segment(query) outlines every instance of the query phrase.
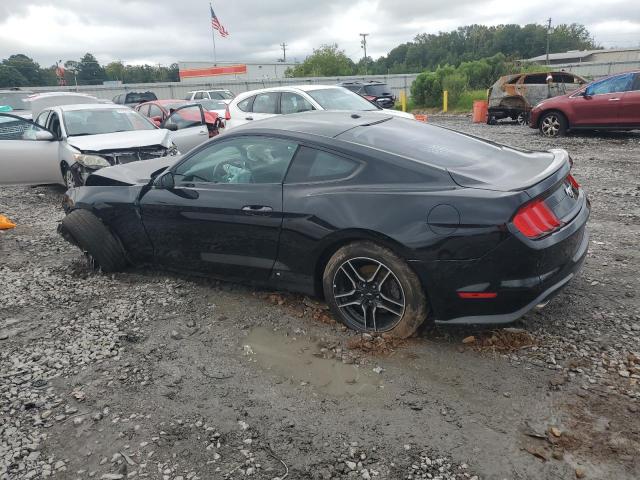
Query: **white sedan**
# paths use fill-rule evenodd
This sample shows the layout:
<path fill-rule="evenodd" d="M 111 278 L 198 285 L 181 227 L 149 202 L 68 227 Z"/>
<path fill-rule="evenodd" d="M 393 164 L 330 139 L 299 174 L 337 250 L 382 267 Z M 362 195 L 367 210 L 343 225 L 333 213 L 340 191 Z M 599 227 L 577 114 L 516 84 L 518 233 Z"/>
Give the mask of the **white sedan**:
<path fill-rule="evenodd" d="M 235 127 L 252 121 L 271 117 L 275 115 L 303 112 L 313 110 L 368 111 L 377 111 L 387 114 L 411 119 L 415 117 L 409 113 L 388 109 L 383 109 L 346 88 L 327 85 L 299 85 L 293 86 L 278 87 L 249 91 L 235 97 L 229 104 L 225 115 L 226 123 L 225 131 Z"/>
<path fill-rule="evenodd" d="M 9 113 L 0 113 L 0 184 L 47 184 L 58 183 L 71 187 L 83 184 L 90 173 L 102 167 L 177 154 L 178 150 L 187 151 L 206 137 L 203 108 L 197 105 L 191 105 L 175 110 L 159 129 L 146 118 L 129 108 L 120 105 L 96 104 L 76 104 L 47 108 L 36 114 L 35 121 L 30 121 Z"/>

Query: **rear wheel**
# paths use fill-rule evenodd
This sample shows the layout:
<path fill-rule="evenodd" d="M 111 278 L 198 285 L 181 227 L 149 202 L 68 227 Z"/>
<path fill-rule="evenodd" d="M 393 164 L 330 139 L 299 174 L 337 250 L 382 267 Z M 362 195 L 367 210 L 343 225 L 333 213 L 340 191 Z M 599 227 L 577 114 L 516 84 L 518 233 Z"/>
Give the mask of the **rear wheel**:
<path fill-rule="evenodd" d="M 389 250 L 371 242 L 362 241 L 349 244 L 336 251 L 327 264 L 323 276 L 323 286 L 325 297 L 334 315 L 347 326 L 357 331 L 370 332 L 385 332 L 401 338 L 406 338 L 412 335 L 427 317 L 427 305 L 426 296 L 418 277 L 402 259 Z"/>
<path fill-rule="evenodd" d="M 516 119 L 517 123 L 520 125 L 527 125 L 529 120 L 528 115 L 526 112 L 522 112 L 520 113 L 519 113 Z"/>
<path fill-rule="evenodd" d="M 540 121 L 540 126 L 539 128 L 542 135 L 549 137 L 557 137 L 566 135 L 567 125 L 567 121 L 563 114 L 556 112 L 549 112 L 542 117 Z"/>
<path fill-rule="evenodd" d="M 63 219 L 59 228 L 61 233 L 66 239 L 80 247 L 87 257 L 91 269 L 100 269 L 105 272 L 113 272 L 121 270 L 126 266 L 126 257 L 119 241 L 103 223 L 99 218 L 88 210 L 78 209 L 71 212 Z"/>

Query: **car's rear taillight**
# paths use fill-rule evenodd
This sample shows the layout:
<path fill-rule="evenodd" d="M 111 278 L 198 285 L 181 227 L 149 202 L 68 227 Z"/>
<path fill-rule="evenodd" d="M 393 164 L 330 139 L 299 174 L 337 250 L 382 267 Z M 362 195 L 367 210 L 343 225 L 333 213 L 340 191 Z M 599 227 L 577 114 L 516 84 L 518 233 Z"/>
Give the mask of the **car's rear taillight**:
<path fill-rule="evenodd" d="M 513 223 L 518 230 L 524 235 L 529 238 L 534 239 L 544 236 L 556 230 L 561 226 L 561 222 L 542 199 L 538 199 L 522 207 L 516 214 L 513 219 Z"/>
<path fill-rule="evenodd" d="M 229 111 L 229 106 L 227 103 L 225 111 L 225 120 L 227 120 L 227 121 L 231 119 L 230 110 Z"/>
<path fill-rule="evenodd" d="M 580 187 L 579 183 L 577 181 L 573 176 L 574 175 L 569 174 L 567 178 L 567 179 L 571 184 L 574 190 L 579 191 Z"/>

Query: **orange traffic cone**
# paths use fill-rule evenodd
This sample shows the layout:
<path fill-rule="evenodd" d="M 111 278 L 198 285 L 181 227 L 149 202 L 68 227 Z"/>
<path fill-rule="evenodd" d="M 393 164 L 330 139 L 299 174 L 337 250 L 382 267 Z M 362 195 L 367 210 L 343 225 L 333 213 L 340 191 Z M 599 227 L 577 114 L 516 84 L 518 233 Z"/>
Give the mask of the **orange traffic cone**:
<path fill-rule="evenodd" d="M 16 224 L 14 223 L 10 220 L 6 216 L 0 215 L 0 230 L 2 230 L 11 229 L 16 227 Z"/>

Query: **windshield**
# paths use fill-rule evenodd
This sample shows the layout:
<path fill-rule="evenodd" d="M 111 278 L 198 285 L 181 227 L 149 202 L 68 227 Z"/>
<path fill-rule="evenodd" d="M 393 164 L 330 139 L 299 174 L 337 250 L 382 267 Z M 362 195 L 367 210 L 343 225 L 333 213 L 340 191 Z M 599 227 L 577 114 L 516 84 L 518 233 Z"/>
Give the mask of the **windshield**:
<path fill-rule="evenodd" d="M 0 94 L 0 106 L 8 106 L 15 110 L 29 110 L 30 108 L 27 102 L 25 101 L 29 95 L 29 94 L 21 92 L 4 92 Z"/>
<path fill-rule="evenodd" d="M 137 92 L 127 93 L 125 103 L 140 103 L 144 102 L 158 100 L 155 94 L 151 92 L 147 92 L 141 93 Z"/>
<path fill-rule="evenodd" d="M 364 90 L 366 94 L 378 97 L 381 96 L 387 96 L 391 95 L 390 88 L 385 84 L 374 84 L 365 86 Z"/>
<path fill-rule="evenodd" d="M 135 111 L 128 109 L 82 109 L 84 110 L 68 111 L 64 112 L 63 117 L 68 136 L 75 136 L 105 134 L 125 131 L 146 130 L 152 130 L 157 128 L 145 118 Z"/>
<path fill-rule="evenodd" d="M 306 92 L 325 110 L 356 110 L 364 111 L 379 110 L 379 108 L 352 91 L 340 87 L 313 90 Z"/>
<path fill-rule="evenodd" d="M 222 100 L 203 100 L 199 102 L 197 103 L 199 103 L 207 110 L 225 110 L 226 108 L 226 103 Z"/>

